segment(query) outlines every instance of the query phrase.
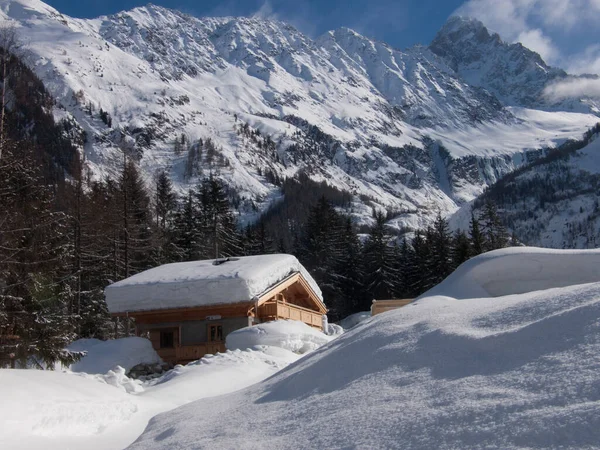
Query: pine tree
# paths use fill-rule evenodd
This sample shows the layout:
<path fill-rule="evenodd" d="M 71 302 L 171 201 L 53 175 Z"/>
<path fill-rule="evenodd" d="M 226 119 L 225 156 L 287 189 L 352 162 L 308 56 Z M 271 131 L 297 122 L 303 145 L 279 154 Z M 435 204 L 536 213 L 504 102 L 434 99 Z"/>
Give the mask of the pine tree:
<path fill-rule="evenodd" d="M 431 250 L 429 245 L 423 235 L 422 230 L 417 230 L 411 243 L 412 249 L 411 256 L 412 262 L 408 278 L 409 279 L 408 288 L 410 293 L 410 297 L 415 297 L 423 293 L 432 286 L 429 279 L 430 257 Z"/>
<path fill-rule="evenodd" d="M 506 247 L 508 244 L 508 234 L 506 229 L 502 223 L 498 214 L 496 205 L 489 200 L 484 206 L 482 217 L 483 224 L 482 231 L 486 239 L 485 250 L 489 251 Z"/>
<path fill-rule="evenodd" d="M 388 232 L 385 222 L 385 215 L 379 210 L 375 215 L 375 223 L 364 245 L 363 252 L 363 256 L 365 276 L 365 287 L 367 292 L 370 297 L 366 301 L 363 307 L 370 307 L 370 303 L 372 299 L 386 299 L 393 298 L 396 284 L 399 274 L 394 259 L 394 253 L 393 248 L 390 244 L 392 238 Z"/>
<path fill-rule="evenodd" d="M 66 351 L 65 347 L 74 336 L 76 319 L 70 310 L 71 297 L 63 294 L 68 287 L 65 281 L 68 277 L 72 255 L 70 242 L 67 236 L 69 218 L 65 213 L 54 210 L 52 186 L 42 177 L 42 167 L 36 157 L 33 145 L 25 141 L 15 142 L 5 138 L 3 156 L 0 165 L 0 367 L 8 365 L 14 367 L 17 362 L 25 366 L 32 362 L 45 364 L 50 367 L 56 362 L 71 363 L 81 355 Z"/>
<path fill-rule="evenodd" d="M 412 293 L 411 286 L 411 268 L 414 261 L 414 253 L 405 236 L 399 247 L 398 255 L 397 256 L 398 260 L 397 264 L 399 276 L 399 281 L 396 289 L 398 298 L 410 298 Z"/>
<path fill-rule="evenodd" d="M 195 200 L 196 195 L 193 190 L 189 190 L 187 196 L 180 204 L 175 214 L 173 232 L 173 242 L 174 250 L 178 260 L 185 261 L 190 261 L 200 259 L 200 252 L 199 248 L 203 238 L 202 230 L 199 223 L 199 212 Z"/>
<path fill-rule="evenodd" d="M 212 176 L 203 180 L 198 190 L 197 195 L 199 201 L 200 223 L 202 229 L 204 233 L 205 241 L 201 251 L 206 258 L 215 258 L 239 255 L 242 250 L 240 244 L 240 237 L 237 228 L 237 222 L 231 211 L 229 201 L 223 183 Z"/>
<path fill-rule="evenodd" d="M 334 306 L 337 314 L 332 320 L 338 320 L 361 310 L 361 302 L 365 295 L 363 287 L 363 281 L 364 275 L 362 263 L 362 250 L 360 241 L 349 216 L 345 220 L 340 238 L 340 250 L 339 254 L 333 262 L 332 273 L 334 291 L 336 292 L 337 302 Z"/>
<path fill-rule="evenodd" d="M 473 211 L 471 214 L 471 219 L 469 229 L 469 235 L 471 246 L 471 256 L 476 256 L 484 252 L 484 249 L 486 246 L 485 238 L 482 233 L 480 227 L 479 221 Z"/>
<path fill-rule="evenodd" d="M 167 226 L 176 207 L 176 195 L 173 189 L 173 184 L 165 170 L 159 170 L 156 180 L 155 205 L 156 224 L 159 229 L 166 230 Z"/>
<path fill-rule="evenodd" d="M 429 242 L 431 249 L 431 257 L 429 270 L 431 283 L 434 286 L 442 281 L 453 271 L 452 259 L 452 236 L 449 230 L 449 226 L 447 220 L 443 218 L 440 212 L 438 212 L 431 231 Z"/>
<path fill-rule="evenodd" d="M 471 243 L 468 237 L 465 232 L 461 230 L 457 230 L 454 235 L 453 242 L 452 261 L 452 265 L 453 269 L 455 269 L 471 257 Z"/>

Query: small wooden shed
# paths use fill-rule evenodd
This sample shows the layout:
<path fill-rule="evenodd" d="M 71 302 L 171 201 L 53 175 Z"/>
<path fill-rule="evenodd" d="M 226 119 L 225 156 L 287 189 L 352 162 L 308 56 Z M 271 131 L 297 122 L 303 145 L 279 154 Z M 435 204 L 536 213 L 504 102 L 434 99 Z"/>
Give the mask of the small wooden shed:
<path fill-rule="evenodd" d="M 373 300 L 371 307 L 371 314 L 372 316 L 391 310 L 399 308 L 405 306 L 413 301 L 415 299 L 391 299 L 387 300 Z"/>
<path fill-rule="evenodd" d="M 108 286 L 104 292 L 109 310 L 114 317 L 134 318 L 136 335 L 149 337 L 156 351 L 166 362 L 181 363 L 195 360 L 207 354 L 225 351 L 225 337 L 232 331 L 259 323 L 280 319 L 298 320 L 318 329 L 323 328 L 323 315 L 327 312 L 320 289 L 310 275 L 292 255 L 275 254 L 169 264 L 154 268 Z"/>

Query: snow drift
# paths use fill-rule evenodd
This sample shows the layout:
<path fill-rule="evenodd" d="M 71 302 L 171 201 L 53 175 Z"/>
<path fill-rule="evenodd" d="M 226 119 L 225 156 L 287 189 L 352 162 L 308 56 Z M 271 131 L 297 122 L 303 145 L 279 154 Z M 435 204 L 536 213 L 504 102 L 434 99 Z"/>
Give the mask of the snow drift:
<path fill-rule="evenodd" d="M 131 443 L 142 433 L 150 418 L 157 414 L 202 398 L 225 394 L 247 387 L 272 375 L 284 367 L 300 358 L 297 354 L 278 348 L 264 347 L 246 351 L 231 351 L 213 356 L 209 355 L 194 363 L 184 366 L 179 365 L 159 378 L 144 383 L 126 377 L 124 368 L 118 367 L 103 374 L 94 374 L 30 370 L 0 370 L 0 448 L 13 449 L 76 449 L 85 448 L 89 450 L 122 449 Z"/>
<path fill-rule="evenodd" d="M 278 347 L 295 353 L 302 354 L 312 351 L 318 348 L 332 340 L 335 336 L 329 336 L 314 328 L 300 321 L 288 320 L 280 320 L 244 328 L 232 332 L 226 338 L 226 347 L 231 350 L 240 349 L 249 349 L 258 346 L 267 346 Z"/>
<path fill-rule="evenodd" d="M 32 449 L 36 448 L 53 449 L 75 448 L 96 449 L 117 449 L 134 440 L 144 428 L 151 417 L 162 410 L 155 405 L 92 378 L 54 371 L 22 370 L 0 370 L 0 393 L 2 398 L 0 408 L 0 449 Z"/>
<path fill-rule="evenodd" d="M 497 250 L 480 255 L 464 263 L 452 274 L 441 283 L 424 294 L 420 298 L 442 295 L 453 297 L 458 299 L 484 297 L 495 297 L 600 281 L 600 250 L 559 250 L 530 247 L 515 247 Z"/>
<path fill-rule="evenodd" d="M 553 286 L 593 281 L 593 264 L 599 252 L 545 252 L 538 249 L 514 249 L 482 256 L 461 269 L 434 293 L 460 294 L 461 300 L 443 295 L 427 296 L 406 307 L 379 315 L 257 385 L 228 396 L 197 401 L 154 419 L 132 448 L 320 448 L 505 448 L 596 447 L 600 441 L 600 332 L 600 283 L 558 287 Z M 506 292 L 492 282 L 498 276 L 508 292 L 529 289 L 550 289 L 493 297 Z M 478 291 L 483 298 L 470 298 Z M 528 283 L 525 274 L 536 280 Z"/>
<path fill-rule="evenodd" d="M 85 351 L 87 354 L 79 361 L 71 365 L 69 369 L 74 372 L 82 372 L 90 374 L 104 374 L 118 366 L 128 371 L 133 367 L 139 364 L 149 364 L 162 363 L 161 359 L 153 348 L 151 342 L 147 339 L 139 337 L 129 337 L 113 340 L 103 341 L 96 339 L 81 339 L 74 342 L 67 348 L 72 351 Z"/>

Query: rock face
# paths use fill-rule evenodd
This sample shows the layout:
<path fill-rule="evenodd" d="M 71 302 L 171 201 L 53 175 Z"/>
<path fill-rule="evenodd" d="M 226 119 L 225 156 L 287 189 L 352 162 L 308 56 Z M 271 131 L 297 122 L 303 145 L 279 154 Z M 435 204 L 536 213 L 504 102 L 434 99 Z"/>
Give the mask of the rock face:
<path fill-rule="evenodd" d="M 544 97 L 544 89 L 553 83 L 577 77 L 570 76 L 564 70 L 547 65 L 539 54 L 530 50 L 519 43 L 511 44 L 504 42 L 498 34 L 492 33 L 479 21 L 472 17 L 451 17 L 438 33 L 429 47 L 432 52 L 444 59 L 457 74 L 471 85 L 482 87 L 497 96 L 505 105 L 597 113 L 597 102 L 591 102 L 576 98 L 554 101 Z"/>
<path fill-rule="evenodd" d="M 565 100 L 559 105 L 546 105 L 539 96 L 547 84 L 567 74 L 547 66 L 538 55 L 521 46 L 505 44 L 476 21 L 452 18 L 429 47 L 418 46 L 401 51 L 342 27 L 313 40 L 284 22 L 254 18 L 198 18 L 153 5 L 91 20 L 70 18 L 37 0 L 0 0 L 0 15 L 13 20 L 28 41 L 32 66 L 57 100 L 56 117 L 74 123 L 88 139 L 82 147 L 92 178 L 118 173 L 124 150 L 134 156 L 150 180 L 158 168 L 166 168 L 180 191 L 196 184 L 199 178 L 211 172 L 226 181 L 236 193 L 241 217 L 252 217 L 269 207 L 281 194 L 273 180 L 303 174 L 352 194 L 354 199 L 348 210 L 359 223 L 370 223 L 372 206 L 390 211 L 392 227 L 423 227 L 439 211 L 448 214 L 483 191 L 484 187 L 524 162 L 531 151 L 554 146 L 566 139 L 579 137 L 599 119 L 578 99 Z"/>

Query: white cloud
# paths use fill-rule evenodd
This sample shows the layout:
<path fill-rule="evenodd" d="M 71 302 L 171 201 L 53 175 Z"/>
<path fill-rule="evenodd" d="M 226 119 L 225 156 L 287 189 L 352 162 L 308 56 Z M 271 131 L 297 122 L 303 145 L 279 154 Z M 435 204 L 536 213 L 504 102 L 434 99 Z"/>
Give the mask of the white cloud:
<path fill-rule="evenodd" d="M 551 63 L 557 60 L 561 54 L 548 36 L 544 35 L 540 29 L 532 29 L 520 33 L 516 39 L 516 41 L 521 42 L 526 47 L 540 54 L 545 61 Z"/>
<path fill-rule="evenodd" d="M 600 79 L 570 79 L 568 80 L 555 83 L 548 86 L 544 91 L 544 96 L 551 100 L 558 101 L 567 98 L 591 97 L 600 98 Z"/>
<path fill-rule="evenodd" d="M 274 11 L 273 7 L 269 0 L 266 0 L 257 11 L 251 16 L 264 19 L 270 19 L 277 20 L 278 18 Z"/>

